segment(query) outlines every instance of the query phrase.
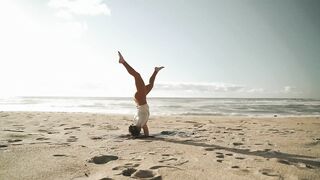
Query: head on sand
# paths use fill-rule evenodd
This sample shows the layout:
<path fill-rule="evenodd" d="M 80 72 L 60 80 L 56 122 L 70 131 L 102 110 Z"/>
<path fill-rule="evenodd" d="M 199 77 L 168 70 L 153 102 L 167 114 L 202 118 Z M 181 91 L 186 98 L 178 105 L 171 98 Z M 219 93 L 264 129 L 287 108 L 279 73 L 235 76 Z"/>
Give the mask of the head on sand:
<path fill-rule="evenodd" d="M 129 126 L 129 131 L 131 135 L 135 137 L 140 135 L 141 128 L 137 126 L 132 124 L 132 125 Z"/>

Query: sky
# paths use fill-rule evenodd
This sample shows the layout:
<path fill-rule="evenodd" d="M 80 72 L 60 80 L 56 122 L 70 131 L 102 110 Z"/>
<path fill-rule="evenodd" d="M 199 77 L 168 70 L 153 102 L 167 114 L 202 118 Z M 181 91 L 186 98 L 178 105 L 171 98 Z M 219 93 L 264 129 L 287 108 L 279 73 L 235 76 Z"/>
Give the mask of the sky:
<path fill-rule="evenodd" d="M 134 80 L 118 62 L 117 50 L 121 51 L 126 61 L 140 73 L 147 85 L 155 66 L 166 66 L 158 74 L 154 88 L 150 94 L 151 97 L 219 97 L 242 98 L 320 98 L 320 1 L 316 0 L 219 0 L 72 0 L 0 0 L 0 62 L 1 66 L 0 75 L 0 96 L 75 96 L 104 97 L 131 97 L 135 92 Z"/>

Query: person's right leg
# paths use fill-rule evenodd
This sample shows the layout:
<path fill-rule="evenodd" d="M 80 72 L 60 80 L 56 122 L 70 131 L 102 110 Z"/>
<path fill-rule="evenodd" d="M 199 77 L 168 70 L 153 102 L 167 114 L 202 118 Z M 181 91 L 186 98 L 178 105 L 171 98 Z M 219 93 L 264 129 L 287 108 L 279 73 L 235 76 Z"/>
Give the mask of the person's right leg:
<path fill-rule="evenodd" d="M 143 128 L 144 134 L 145 136 L 149 136 L 149 132 L 147 124 L 146 124 L 141 128 Z"/>
<path fill-rule="evenodd" d="M 136 92 L 135 97 L 139 103 L 144 103 L 146 100 L 146 93 L 145 84 L 139 73 L 137 72 L 125 61 L 120 52 L 118 52 L 119 56 L 119 63 L 123 64 L 126 69 L 130 75 L 132 75 L 135 79 L 135 83 L 137 91 L 137 94 Z"/>
<path fill-rule="evenodd" d="M 160 70 L 164 68 L 163 66 L 159 67 L 155 67 L 154 71 L 152 75 L 149 80 L 149 83 L 146 87 L 146 94 L 148 94 L 152 89 L 154 85 L 155 78 L 157 74 Z"/>

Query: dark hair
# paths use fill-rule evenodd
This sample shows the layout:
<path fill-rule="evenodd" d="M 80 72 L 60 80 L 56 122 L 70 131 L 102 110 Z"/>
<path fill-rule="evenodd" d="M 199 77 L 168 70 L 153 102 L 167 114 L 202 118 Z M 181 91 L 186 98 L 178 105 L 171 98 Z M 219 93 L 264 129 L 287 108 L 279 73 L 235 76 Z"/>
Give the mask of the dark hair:
<path fill-rule="evenodd" d="M 129 131 L 131 134 L 131 135 L 135 137 L 140 135 L 140 130 L 142 129 L 135 125 L 130 125 L 129 127 Z"/>

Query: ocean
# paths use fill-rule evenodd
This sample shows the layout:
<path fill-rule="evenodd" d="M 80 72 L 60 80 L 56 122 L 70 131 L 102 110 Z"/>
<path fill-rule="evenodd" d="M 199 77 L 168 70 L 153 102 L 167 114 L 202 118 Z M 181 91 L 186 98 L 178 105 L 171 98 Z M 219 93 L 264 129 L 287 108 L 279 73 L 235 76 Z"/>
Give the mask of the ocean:
<path fill-rule="evenodd" d="M 320 116 L 320 100 L 314 99 L 288 99 L 252 98 L 148 98 L 148 103 L 150 107 L 150 111 L 151 115 L 188 115 L 186 116 L 199 115 L 228 116 L 303 116 Z M 89 112 L 100 113 L 123 114 L 134 114 L 136 109 L 135 104 L 132 98 L 98 97 L 11 97 L 9 98 L 0 98 L 0 111 L 38 111 L 61 112 Z"/>

